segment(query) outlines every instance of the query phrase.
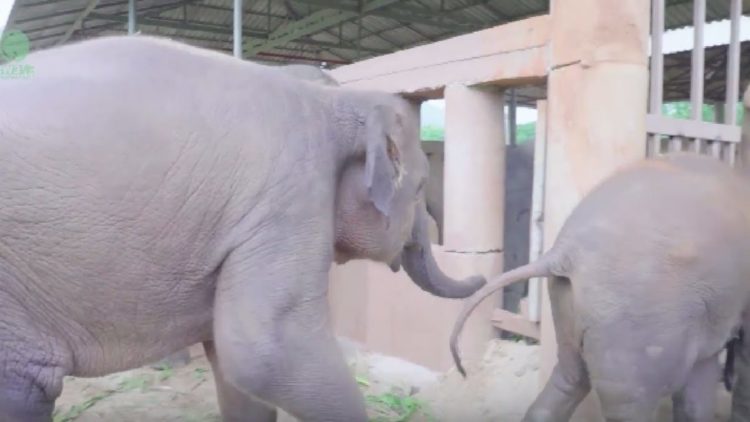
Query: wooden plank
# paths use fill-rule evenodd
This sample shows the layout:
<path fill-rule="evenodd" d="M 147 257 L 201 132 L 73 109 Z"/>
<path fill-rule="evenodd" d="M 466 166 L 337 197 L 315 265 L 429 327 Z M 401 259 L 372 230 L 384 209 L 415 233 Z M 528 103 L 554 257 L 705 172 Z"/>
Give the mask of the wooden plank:
<path fill-rule="evenodd" d="M 445 85 L 452 83 L 466 83 L 470 84 L 489 83 L 506 80 L 535 80 L 544 78 L 548 70 L 548 52 L 546 47 L 550 38 L 550 16 L 542 15 L 475 32 L 377 57 L 334 69 L 331 74 L 340 84 L 357 88 L 387 90 L 391 92 L 413 92 L 441 90 Z"/>
<path fill-rule="evenodd" d="M 654 134 L 661 134 L 671 136 L 681 136 L 687 138 L 694 138 L 736 143 L 740 142 L 741 134 L 740 126 L 727 125 L 709 122 L 705 122 L 693 120 L 679 119 L 649 114 L 646 117 L 646 127 L 647 133 Z"/>
<path fill-rule="evenodd" d="M 540 339 L 540 329 L 539 324 L 529 321 L 521 315 L 502 309 L 494 309 L 492 320 L 492 324 L 497 328 L 506 331 L 508 331 L 538 340 Z"/>
<path fill-rule="evenodd" d="M 739 95 L 740 53 L 740 44 L 739 40 L 740 32 L 741 12 L 742 0 L 730 0 L 730 40 L 728 50 L 727 73 L 725 108 L 723 123 L 737 125 L 736 117 Z"/>
<path fill-rule="evenodd" d="M 694 120 L 700 120 L 702 117 L 702 112 L 704 93 L 704 32 L 706 13 L 706 0 L 693 0 L 693 4 L 694 12 L 693 16 L 694 36 L 694 44 L 692 52 L 691 75 L 691 89 L 690 93 L 691 107 L 691 115 Z"/>

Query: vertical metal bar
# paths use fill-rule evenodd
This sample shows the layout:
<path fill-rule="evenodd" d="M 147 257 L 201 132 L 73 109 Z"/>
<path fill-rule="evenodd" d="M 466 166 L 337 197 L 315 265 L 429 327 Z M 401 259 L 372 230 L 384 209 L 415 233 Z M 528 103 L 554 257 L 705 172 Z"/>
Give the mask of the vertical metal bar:
<path fill-rule="evenodd" d="M 703 140 L 701 139 L 693 139 L 693 151 L 697 153 L 701 153 L 703 145 Z"/>
<path fill-rule="evenodd" d="M 361 57 L 361 49 L 363 25 L 363 20 L 364 16 L 363 11 L 363 0 L 358 0 L 358 11 L 359 15 L 358 20 L 358 26 L 357 44 L 356 46 L 357 48 L 356 55 L 358 61 Z"/>
<path fill-rule="evenodd" d="M 242 47 L 243 42 L 242 35 L 243 0 L 234 0 L 233 19 L 233 50 L 234 56 L 241 59 L 243 54 Z"/>
<path fill-rule="evenodd" d="M 721 159 L 722 146 L 722 142 L 720 141 L 714 140 L 711 144 L 711 150 L 710 148 L 711 154 L 712 156 L 718 159 Z"/>
<path fill-rule="evenodd" d="M 736 143 L 732 142 L 728 144 L 727 151 L 728 157 L 727 159 L 730 165 L 733 166 L 735 165 L 737 156 L 737 147 Z"/>
<path fill-rule="evenodd" d="M 657 133 L 651 135 L 649 140 L 650 142 L 650 147 L 648 152 L 649 156 L 657 156 L 661 154 L 662 150 L 663 136 Z"/>
<path fill-rule="evenodd" d="M 664 0 L 652 0 L 651 50 L 650 73 L 650 90 L 649 113 L 660 115 L 663 98 L 663 44 L 664 22 Z"/>
<path fill-rule="evenodd" d="M 739 40 L 740 32 L 741 12 L 742 0 L 730 0 L 730 40 L 728 49 L 727 72 L 726 93 L 723 123 L 728 124 L 736 125 L 737 104 L 739 99 L 740 48 L 740 44 Z"/>
<path fill-rule="evenodd" d="M 652 0 L 651 39 L 650 80 L 649 105 L 649 113 L 657 115 L 660 115 L 663 101 L 663 44 L 664 22 L 664 13 L 665 9 L 664 0 Z M 650 152 L 649 155 L 656 155 L 660 153 L 660 146 L 661 138 L 659 134 L 652 134 L 648 140 Z"/>
<path fill-rule="evenodd" d="M 694 44 L 692 52 L 691 73 L 691 89 L 690 93 L 691 107 L 691 116 L 693 120 L 701 120 L 702 116 L 704 83 L 704 66 L 705 62 L 704 55 L 704 33 L 706 10 L 706 0 L 694 0 L 693 6 L 694 10 L 693 18 L 694 34 Z"/>
<path fill-rule="evenodd" d="M 544 99 L 537 102 L 537 111 L 536 134 L 534 142 L 533 183 L 530 223 L 530 245 L 529 262 L 535 262 L 543 252 L 543 217 L 546 176 L 546 151 L 547 103 Z M 528 319 L 533 322 L 539 322 L 541 318 L 541 278 L 533 278 L 528 281 Z"/>
<path fill-rule="evenodd" d="M 128 0 L 128 35 L 133 35 L 136 31 L 136 0 Z"/>
<path fill-rule="evenodd" d="M 721 102 L 717 102 L 713 104 L 714 111 L 715 113 L 715 122 L 718 123 L 724 123 L 726 119 L 726 104 L 722 104 Z"/>
<path fill-rule="evenodd" d="M 517 96 L 515 88 L 510 88 L 510 96 L 508 117 L 509 121 L 509 145 L 514 146 L 517 144 Z"/>
<path fill-rule="evenodd" d="M 271 29 L 271 10 L 272 12 L 271 5 L 271 0 L 268 0 L 267 3 L 267 9 L 266 7 L 267 13 L 267 31 L 270 35 Z"/>
<path fill-rule="evenodd" d="M 675 152 L 682 151 L 683 147 L 683 138 L 678 136 L 673 136 L 669 141 L 669 151 L 671 152 Z"/>

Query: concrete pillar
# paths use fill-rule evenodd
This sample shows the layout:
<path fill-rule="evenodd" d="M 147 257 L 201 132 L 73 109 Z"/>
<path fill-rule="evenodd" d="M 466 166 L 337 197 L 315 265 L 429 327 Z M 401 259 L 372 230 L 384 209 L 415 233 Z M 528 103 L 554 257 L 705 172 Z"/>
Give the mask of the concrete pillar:
<path fill-rule="evenodd" d="M 469 87 L 461 85 L 452 85 L 445 88 L 444 202 L 444 245 L 447 251 L 474 252 L 501 251 L 503 246 L 503 222 L 505 163 L 504 100 L 503 93 L 496 89 Z"/>
<path fill-rule="evenodd" d="M 551 43 L 551 69 L 548 79 L 548 132 L 544 236 L 545 250 L 549 249 L 565 220 L 583 196 L 595 185 L 624 165 L 645 157 L 646 147 L 645 121 L 648 89 L 648 53 L 650 0 L 553 0 L 551 7 L 552 26 Z M 543 387 L 556 361 L 556 345 L 545 281 L 543 295 L 541 337 L 542 350 L 541 381 Z M 590 395 L 573 419 L 579 421 L 601 421 L 598 405 Z"/>

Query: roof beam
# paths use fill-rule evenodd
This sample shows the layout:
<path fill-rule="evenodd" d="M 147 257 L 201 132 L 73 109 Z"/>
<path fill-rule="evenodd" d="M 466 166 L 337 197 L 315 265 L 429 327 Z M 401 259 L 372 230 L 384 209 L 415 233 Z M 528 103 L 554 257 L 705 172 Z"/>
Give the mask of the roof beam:
<path fill-rule="evenodd" d="M 168 28 L 180 30 L 185 30 L 224 35 L 228 37 L 232 34 L 231 28 L 220 25 L 216 25 L 203 23 L 187 22 L 180 20 L 168 18 L 139 18 L 139 25 L 144 26 L 151 26 Z M 352 46 L 326 42 L 322 41 L 297 39 L 290 42 L 305 45 L 344 50 L 354 50 L 357 48 Z M 127 16 L 93 13 L 89 15 L 91 19 L 110 21 L 120 23 L 127 23 Z M 243 36 L 264 40 L 268 38 L 268 34 L 264 32 L 260 32 L 243 29 Z M 366 51 L 377 54 L 384 54 L 389 52 L 389 50 L 378 49 L 374 48 L 362 47 L 362 51 Z M 182 34 L 174 34 L 175 37 L 180 37 Z"/>
<path fill-rule="evenodd" d="M 163 18 L 139 18 L 139 25 L 154 26 L 182 30 L 205 32 L 230 36 L 232 33 L 231 27 L 195 22 L 186 22 L 181 19 Z M 128 19 L 126 15 L 121 15 L 92 13 L 90 16 L 91 19 L 105 20 L 114 22 L 127 23 Z M 266 37 L 267 33 L 247 30 L 243 30 L 243 35 L 250 37 Z"/>
<path fill-rule="evenodd" d="M 300 20 L 287 24 L 271 33 L 268 40 L 259 42 L 255 40 L 248 40 L 245 45 L 245 52 L 247 57 L 249 57 L 295 40 L 335 26 L 340 23 L 353 19 L 359 16 L 382 8 L 398 2 L 400 0 L 373 0 L 363 5 L 361 13 L 348 11 L 344 11 L 333 9 L 325 9 L 317 11 Z"/>
<path fill-rule="evenodd" d="M 394 7 L 387 10 L 376 10 L 369 13 L 370 15 L 392 19 L 401 22 L 409 22 L 454 31 L 474 29 L 478 22 L 473 22 L 455 19 L 443 15 L 438 11 L 433 12 L 417 9 L 413 10 Z M 348 11 L 358 13 L 358 7 L 354 4 L 349 4 L 341 2 L 333 2 L 326 0 L 291 0 L 297 3 Z M 436 19 L 442 17 L 447 18 L 454 22 L 441 22 Z"/>
<path fill-rule="evenodd" d="M 16 19 L 14 22 L 15 25 L 20 25 L 29 22 L 54 18 L 58 18 L 64 16 L 71 15 L 80 14 L 81 10 L 80 8 L 75 8 L 73 9 L 59 10 L 42 15 L 35 16 L 28 18 L 20 19 Z M 114 2 L 104 3 L 100 4 L 100 9 L 111 7 L 120 7 L 123 5 L 122 1 L 118 0 Z"/>
<path fill-rule="evenodd" d="M 98 4 L 99 0 L 89 0 L 89 1 L 85 9 L 81 12 L 73 23 L 63 35 L 55 44 L 59 46 L 67 41 L 75 31 L 80 29 L 83 22 L 90 13 L 95 9 Z"/>

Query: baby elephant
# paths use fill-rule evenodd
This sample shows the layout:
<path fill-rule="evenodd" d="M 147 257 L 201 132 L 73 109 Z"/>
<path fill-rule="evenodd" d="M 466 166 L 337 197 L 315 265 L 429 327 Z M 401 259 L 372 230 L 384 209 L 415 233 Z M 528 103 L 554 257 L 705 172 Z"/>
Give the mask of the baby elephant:
<path fill-rule="evenodd" d="M 526 413 L 525 421 L 567 421 L 592 388 L 598 395 L 606 421 L 649 421 L 663 396 L 672 395 L 676 421 L 713 421 L 717 383 L 720 379 L 719 353 L 741 327 L 747 334 L 750 281 L 750 189 L 747 176 L 715 159 L 695 154 L 680 153 L 656 159 L 646 160 L 613 175 L 584 198 L 565 223 L 553 247 L 537 261 L 502 274 L 469 299 L 454 328 L 450 346 L 458 368 L 464 376 L 456 344 L 466 318 L 483 299 L 504 286 L 531 277 L 549 277 L 549 291 L 558 345 L 558 361 L 547 384 Z M 737 383 L 734 393 L 733 421 L 750 421 L 748 345 L 746 340 L 737 354 Z"/>

